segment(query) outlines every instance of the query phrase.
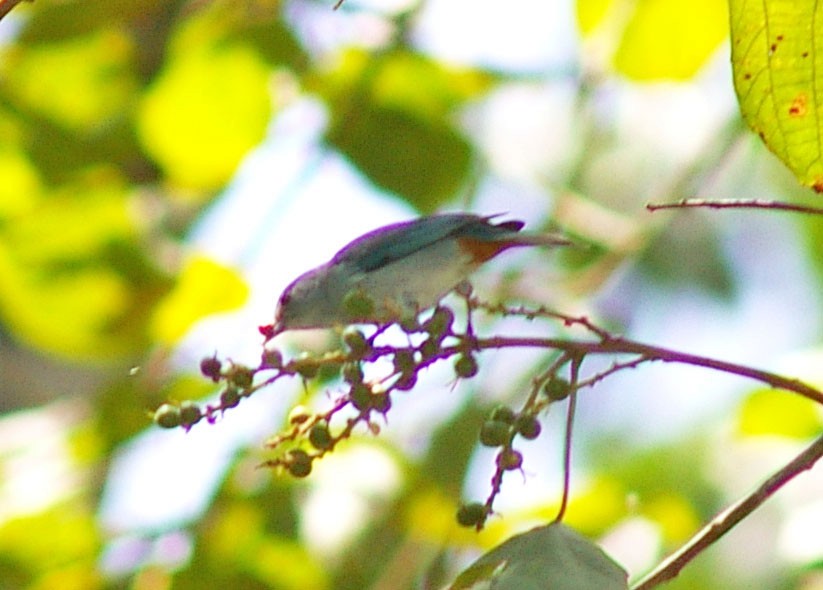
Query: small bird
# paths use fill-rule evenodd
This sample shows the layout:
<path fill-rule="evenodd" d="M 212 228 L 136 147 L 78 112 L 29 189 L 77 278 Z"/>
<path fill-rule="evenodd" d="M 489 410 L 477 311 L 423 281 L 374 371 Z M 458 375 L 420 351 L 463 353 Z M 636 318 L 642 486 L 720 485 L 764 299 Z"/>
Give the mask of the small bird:
<path fill-rule="evenodd" d="M 260 327 L 267 340 L 286 330 L 334 327 L 355 323 L 386 324 L 406 318 L 434 305 L 484 263 L 509 248 L 525 246 L 551 246 L 570 245 L 570 241 L 559 235 L 528 232 L 521 232 L 525 222 L 517 220 L 491 223 L 499 215 L 483 216 L 459 213 L 433 215 L 378 228 L 359 237 L 337 252 L 330 261 L 301 275 L 285 288 L 277 304 L 274 324 Z"/>

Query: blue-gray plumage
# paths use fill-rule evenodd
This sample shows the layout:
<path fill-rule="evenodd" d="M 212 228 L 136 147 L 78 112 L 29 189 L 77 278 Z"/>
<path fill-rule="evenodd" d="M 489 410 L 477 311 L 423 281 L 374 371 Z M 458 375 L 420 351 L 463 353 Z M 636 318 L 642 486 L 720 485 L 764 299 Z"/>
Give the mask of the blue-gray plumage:
<path fill-rule="evenodd" d="M 512 247 L 541 245 L 545 246 L 566 245 L 570 242 L 561 236 L 520 231 L 525 224 L 521 221 L 491 222 L 496 217 L 457 213 L 434 215 L 378 228 L 356 239 L 342 249 L 328 262 L 298 277 L 285 289 L 278 302 L 273 325 L 268 333 L 272 336 L 288 329 L 321 328 L 352 323 L 385 323 L 398 320 L 432 306 L 464 280 L 485 261 Z M 351 295 L 360 296 L 372 303 L 367 311 L 358 311 L 345 304 Z"/>

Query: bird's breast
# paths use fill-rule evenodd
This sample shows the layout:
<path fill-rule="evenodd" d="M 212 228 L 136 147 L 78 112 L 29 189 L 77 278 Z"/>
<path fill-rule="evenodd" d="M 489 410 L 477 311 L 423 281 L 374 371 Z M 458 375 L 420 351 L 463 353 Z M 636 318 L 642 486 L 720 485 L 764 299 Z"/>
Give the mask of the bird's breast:
<path fill-rule="evenodd" d="M 455 240 L 445 240 L 431 245 L 362 275 L 357 280 L 354 286 L 368 295 L 383 313 L 381 315 L 396 316 L 398 307 L 407 312 L 418 311 L 434 305 L 444 296 L 472 273 L 479 265 L 471 255 L 459 248 Z"/>

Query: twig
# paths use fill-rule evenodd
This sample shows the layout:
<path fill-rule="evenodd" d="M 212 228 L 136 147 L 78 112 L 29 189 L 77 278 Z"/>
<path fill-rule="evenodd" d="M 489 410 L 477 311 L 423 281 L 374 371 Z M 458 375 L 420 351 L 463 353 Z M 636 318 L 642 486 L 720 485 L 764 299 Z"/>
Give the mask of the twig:
<path fill-rule="evenodd" d="M 570 389 L 566 420 L 564 442 L 563 471 L 563 489 L 561 502 L 555 522 L 561 522 L 567 509 L 570 492 L 571 468 L 571 458 L 573 434 L 573 426 L 576 408 L 577 394 L 577 385 L 579 377 L 579 369 L 582 362 L 582 357 L 578 356 L 572 360 L 570 368 Z"/>
<path fill-rule="evenodd" d="M 634 590 L 648 590 L 663 582 L 673 579 L 693 559 L 755 510 L 787 483 L 804 471 L 811 469 L 823 455 L 823 437 L 821 437 L 789 463 L 779 470 L 752 492 L 719 514 L 687 543 L 631 588 Z"/>
<path fill-rule="evenodd" d="M 588 387 L 592 387 L 609 376 L 626 369 L 632 369 L 636 368 L 641 364 L 650 360 L 641 356 L 632 360 L 623 362 L 614 362 L 609 368 L 586 379 L 578 383 L 578 388 Z"/>
<path fill-rule="evenodd" d="M 492 337 L 477 340 L 477 349 L 488 349 L 522 347 L 546 348 L 563 350 L 571 354 L 628 354 L 639 355 L 648 361 L 660 361 L 697 366 L 737 375 L 765 383 L 775 388 L 789 390 L 823 405 L 823 392 L 816 388 L 798 379 L 785 377 L 774 373 L 738 364 L 641 343 L 617 337 L 599 342 L 584 342 L 552 338 L 524 338 Z"/>
<path fill-rule="evenodd" d="M 753 199 L 714 200 L 700 199 L 683 199 L 678 201 L 669 203 L 650 203 L 646 205 L 646 209 L 653 212 L 657 210 L 687 208 L 702 208 L 721 209 L 730 208 L 775 210 L 814 214 L 823 214 L 823 208 L 776 201 Z"/>
<path fill-rule="evenodd" d="M 543 306 L 533 308 L 524 305 L 511 307 L 501 303 L 495 304 L 486 303 L 475 297 L 470 300 L 472 307 L 479 308 L 493 314 L 500 314 L 504 316 L 521 316 L 529 319 L 533 319 L 539 317 L 560 320 L 567 327 L 578 325 L 593 333 L 602 339 L 609 339 L 613 336 L 606 330 L 597 326 L 585 316 L 574 316 L 558 312 Z"/>

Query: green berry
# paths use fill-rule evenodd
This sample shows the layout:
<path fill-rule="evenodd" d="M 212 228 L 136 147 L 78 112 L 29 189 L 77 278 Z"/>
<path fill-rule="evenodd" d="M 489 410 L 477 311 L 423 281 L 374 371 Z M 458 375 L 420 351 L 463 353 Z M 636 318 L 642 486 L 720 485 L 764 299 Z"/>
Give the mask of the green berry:
<path fill-rule="evenodd" d="M 268 369 L 280 369 L 283 364 L 283 359 L 282 354 L 278 349 L 272 348 L 273 349 L 266 348 L 263 353 L 261 359 L 261 367 Z"/>
<path fill-rule="evenodd" d="M 232 384 L 241 389 L 248 389 L 253 383 L 254 372 L 248 367 L 241 365 L 234 365 L 229 372 L 228 377 Z"/>
<path fill-rule="evenodd" d="M 318 366 L 317 378 L 320 383 L 327 383 L 337 378 L 340 374 L 341 368 L 339 363 L 333 362 L 321 362 Z"/>
<path fill-rule="evenodd" d="M 421 326 L 420 325 L 417 315 L 408 315 L 400 320 L 399 324 L 402 330 L 407 334 L 412 334 L 420 331 Z"/>
<path fill-rule="evenodd" d="M 417 381 L 417 377 L 416 373 L 407 373 L 400 376 L 394 384 L 393 387 L 395 390 L 402 391 L 408 391 L 414 388 Z"/>
<path fill-rule="evenodd" d="M 391 399 L 389 394 L 385 392 L 380 393 L 372 394 L 372 398 L 370 404 L 373 409 L 378 412 L 382 414 L 386 414 L 390 410 L 391 406 Z"/>
<path fill-rule="evenodd" d="M 503 405 L 498 405 L 489 413 L 489 420 L 502 422 L 508 424 L 512 424 L 515 422 L 516 416 L 515 412 L 510 407 Z"/>
<path fill-rule="evenodd" d="M 180 420 L 182 425 L 188 427 L 193 425 L 200 421 L 202 417 L 202 411 L 195 403 L 188 401 L 183 401 L 180 406 Z"/>
<path fill-rule="evenodd" d="M 292 361 L 292 367 L 296 373 L 297 373 L 306 380 L 312 379 L 317 376 L 319 368 L 318 361 L 308 353 L 303 353 Z"/>
<path fill-rule="evenodd" d="M 512 449 L 504 449 L 497 455 L 497 466 L 504 470 L 515 470 L 521 468 L 523 459 L 522 455 L 519 451 Z"/>
<path fill-rule="evenodd" d="M 454 289 L 455 293 L 463 297 L 468 297 L 472 295 L 473 291 L 473 287 L 468 280 L 464 280 L 459 283 Z"/>
<path fill-rule="evenodd" d="M 304 451 L 299 449 L 295 449 L 288 452 L 286 456 L 286 465 L 289 472 L 292 476 L 300 478 L 308 476 L 312 469 L 312 458 Z"/>
<path fill-rule="evenodd" d="M 531 440 L 536 439 L 539 435 L 541 431 L 541 423 L 533 416 L 529 416 L 525 415 L 518 418 L 515 424 L 515 428 L 519 435 L 526 439 Z"/>
<path fill-rule="evenodd" d="M 342 339 L 349 350 L 352 357 L 357 358 L 361 358 L 369 350 L 370 346 L 363 332 L 356 328 L 350 327 L 343 332 Z"/>
<path fill-rule="evenodd" d="M 222 365 L 221 361 L 214 356 L 203 358 L 200 363 L 200 370 L 203 375 L 211 379 L 216 383 L 220 380 L 221 376 Z"/>
<path fill-rule="evenodd" d="M 363 371 L 359 363 L 347 363 L 343 365 L 342 373 L 344 381 L 350 384 L 362 383 L 364 376 Z"/>
<path fill-rule="evenodd" d="M 454 314 L 451 309 L 444 307 L 438 307 L 430 318 L 424 324 L 423 329 L 433 337 L 442 337 L 451 330 L 454 319 Z"/>
<path fill-rule="evenodd" d="M 455 372 L 459 378 L 470 378 L 475 376 L 478 371 L 478 364 L 474 357 L 470 355 L 461 355 L 456 361 L 454 365 Z"/>
<path fill-rule="evenodd" d="M 559 401 L 565 399 L 569 395 L 571 387 L 570 383 L 565 379 L 557 377 L 553 377 L 544 385 L 544 392 L 549 399 L 553 401 Z"/>
<path fill-rule="evenodd" d="M 240 398 L 239 390 L 235 386 L 230 384 L 221 392 L 220 399 L 221 408 L 225 409 L 235 407 L 239 404 Z"/>
<path fill-rule="evenodd" d="M 486 506 L 478 502 L 468 503 L 460 506 L 457 512 L 457 520 L 460 525 L 466 527 L 475 527 L 485 522 L 487 515 Z"/>
<path fill-rule="evenodd" d="M 366 293 L 359 289 L 353 289 L 344 295 L 343 304 L 343 310 L 350 319 L 357 320 L 369 319 L 373 314 L 375 307 L 374 300 Z"/>
<path fill-rule="evenodd" d="M 177 406 L 166 403 L 158 407 L 154 414 L 153 420 L 160 427 L 169 429 L 178 427 L 182 424 L 180 410 Z"/>
<path fill-rule="evenodd" d="M 309 441 L 317 450 L 327 450 L 333 446 L 334 442 L 327 424 L 323 423 L 319 423 L 314 425 L 309 432 Z"/>
<path fill-rule="evenodd" d="M 413 372 L 416 365 L 413 351 L 408 349 L 400 349 L 395 352 L 393 361 L 395 373 L 407 374 Z"/>
<path fill-rule="evenodd" d="M 482 425 L 479 437 L 481 444 L 490 447 L 497 447 L 506 445 L 509 441 L 511 436 L 511 428 L 509 424 L 494 420 L 487 420 Z"/>
<path fill-rule="evenodd" d="M 363 412 L 371 408 L 372 406 L 372 399 L 373 395 L 369 387 L 363 383 L 353 384 L 350 390 L 349 395 L 352 404 L 358 411 Z"/>
<path fill-rule="evenodd" d="M 421 344 L 419 349 L 421 354 L 424 359 L 428 359 L 435 356 L 440 352 L 441 348 L 441 342 L 434 338 L 430 337 Z"/>

